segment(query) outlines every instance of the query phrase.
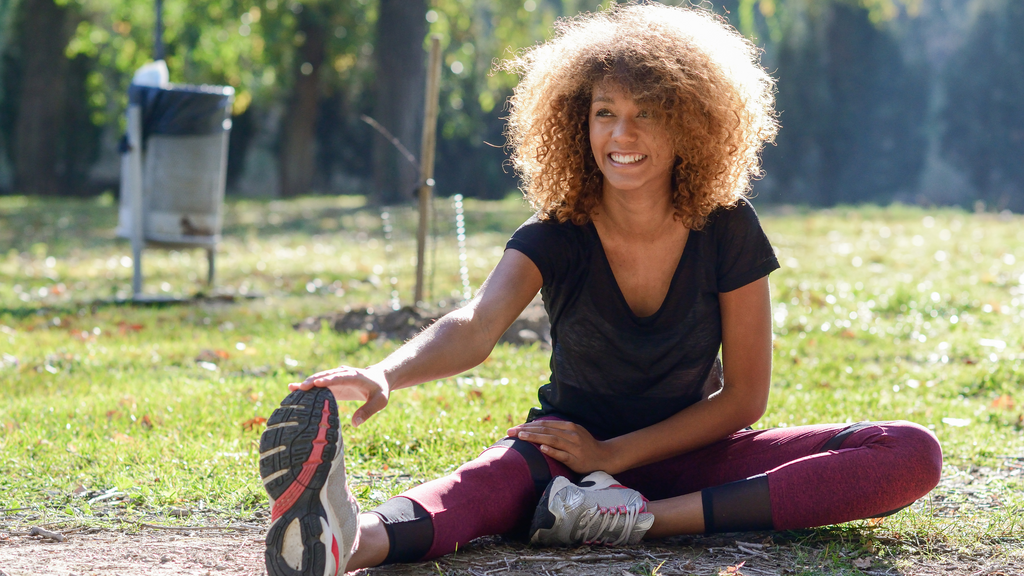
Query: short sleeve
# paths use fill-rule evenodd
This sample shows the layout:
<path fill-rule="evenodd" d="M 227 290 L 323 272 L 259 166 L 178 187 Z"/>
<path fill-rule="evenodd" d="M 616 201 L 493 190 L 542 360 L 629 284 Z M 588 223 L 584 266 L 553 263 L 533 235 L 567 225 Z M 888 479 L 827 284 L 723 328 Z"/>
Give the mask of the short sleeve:
<path fill-rule="evenodd" d="M 777 258 L 753 208 L 748 200 L 741 200 L 733 207 L 719 209 L 714 221 L 714 236 L 716 244 L 716 271 L 718 292 L 727 292 L 737 289 L 763 277 L 780 267 Z"/>
<path fill-rule="evenodd" d="M 541 221 L 535 214 L 517 229 L 507 243 L 505 249 L 513 249 L 522 253 L 532 260 L 539 270 L 545 287 L 561 281 L 566 273 L 567 264 L 572 257 L 572 244 L 565 224 L 549 221 Z"/>

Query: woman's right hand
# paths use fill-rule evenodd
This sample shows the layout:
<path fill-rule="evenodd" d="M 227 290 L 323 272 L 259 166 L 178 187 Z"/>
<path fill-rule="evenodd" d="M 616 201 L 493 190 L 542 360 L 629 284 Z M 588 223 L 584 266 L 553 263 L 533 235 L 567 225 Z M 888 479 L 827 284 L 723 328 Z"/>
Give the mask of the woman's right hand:
<path fill-rule="evenodd" d="M 352 424 L 357 427 L 388 404 L 390 392 L 390 386 L 382 369 L 371 367 L 363 369 L 342 366 L 314 374 L 301 383 L 289 384 L 289 390 L 309 390 L 315 387 L 327 387 L 337 400 L 360 400 L 365 403 L 353 413 Z"/>

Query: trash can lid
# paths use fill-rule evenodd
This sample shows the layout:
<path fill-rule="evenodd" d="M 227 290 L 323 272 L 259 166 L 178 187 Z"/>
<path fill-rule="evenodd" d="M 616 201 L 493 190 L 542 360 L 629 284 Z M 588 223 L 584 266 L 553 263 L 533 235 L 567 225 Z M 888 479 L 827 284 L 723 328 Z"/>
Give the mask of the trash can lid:
<path fill-rule="evenodd" d="M 173 84 L 162 87 L 143 86 L 132 84 L 129 88 L 129 104 L 142 106 L 143 142 L 152 134 L 172 135 L 207 135 L 230 130 L 230 118 L 234 89 L 229 86 L 199 85 L 177 85 Z"/>

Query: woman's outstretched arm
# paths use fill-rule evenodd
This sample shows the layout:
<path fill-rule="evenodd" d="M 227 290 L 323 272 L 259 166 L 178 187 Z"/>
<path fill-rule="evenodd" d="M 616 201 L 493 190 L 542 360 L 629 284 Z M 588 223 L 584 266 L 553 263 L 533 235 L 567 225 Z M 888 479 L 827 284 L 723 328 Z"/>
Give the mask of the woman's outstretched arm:
<path fill-rule="evenodd" d="M 379 363 L 367 368 L 339 367 L 312 375 L 303 382 L 289 385 L 291 390 L 329 387 L 337 400 L 360 400 L 365 403 L 353 414 L 352 421 L 357 426 L 386 406 L 391 391 L 463 372 L 481 363 L 486 359 L 501 336 L 535 296 L 542 286 L 542 277 L 534 262 L 517 250 L 508 249 L 475 296 L 465 307 L 450 312 Z"/>
<path fill-rule="evenodd" d="M 606 441 L 596 441 L 584 428 L 570 422 L 550 420 L 540 420 L 510 428 L 509 434 L 540 445 L 543 452 L 580 473 L 601 470 L 612 474 L 697 449 L 712 443 L 756 422 L 763 414 L 767 404 L 771 374 L 772 336 L 770 295 L 768 281 L 766 277 L 719 296 L 722 320 L 722 356 L 724 372 L 724 387 L 718 393 L 687 408 L 659 423 Z"/>

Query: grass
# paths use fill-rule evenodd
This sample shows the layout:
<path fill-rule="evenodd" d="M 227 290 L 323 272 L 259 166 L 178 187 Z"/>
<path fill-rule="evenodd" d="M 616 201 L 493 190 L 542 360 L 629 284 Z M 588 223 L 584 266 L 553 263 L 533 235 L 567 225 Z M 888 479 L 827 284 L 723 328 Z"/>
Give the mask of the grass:
<path fill-rule="evenodd" d="M 289 382 L 340 363 L 365 365 L 392 351 L 397 344 L 349 334 L 298 332 L 291 325 L 308 316 L 359 306 L 385 306 L 393 278 L 406 302 L 412 285 L 412 212 L 392 210 L 397 233 L 390 243 L 382 237 L 379 212 L 364 207 L 361 198 L 315 198 L 284 202 L 229 202 L 217 267 L 218 293 L 259 298 L 205 299 L 182 305 L 135 306 L 118 302 L 130 291 L 131 267 L 127 242 L 113 238 L 117 208 L 108 196 L 94 201 L 54 201 L 0 197 L 0 509 L 34 507 L 60 519 L 84 521 L 102 515 L 162 515 L 175 508 L 224 510 L 243 516 L 266 506 L 257 471 L 258 417 L 268 417 Z M 889 551 L 1021 545 L 1024 372 L 1024 222 L 1022 218 L 895 206 L 808 211 L 762 208 L 762 220 L 784 267 L 771 276 L 776 328 L 773 395 L 760 427 L 907 418 L 935 430 L 945 452 L 944 482 L 930 497 L 876 526 L 857 523 L 799 534 L 828 549 Z M 416 483 L 448 472 L 500 437 L 506 426 L 523 419 L 547 373 L 547 351 L 501 346 L 480 366 L 466 374 L 396 394 L 387 410 L 358 429 L 345 428 L 347 455 L 361 503 L 371 506 Z M 504 240 L 529 214 L 520 200 L 466 203 L 470 284 L 478 286 L 500 255 Z M 146 287 L 152 293 L 189 296 L 205 290 L 205 259 L 199 251 L 146 251 Z M 430 300 L 453 302 L 461 288 L 449 205 L 440 203 Z M 89 504 L 91 497 L 114 488 L 126 497 Z"/>

